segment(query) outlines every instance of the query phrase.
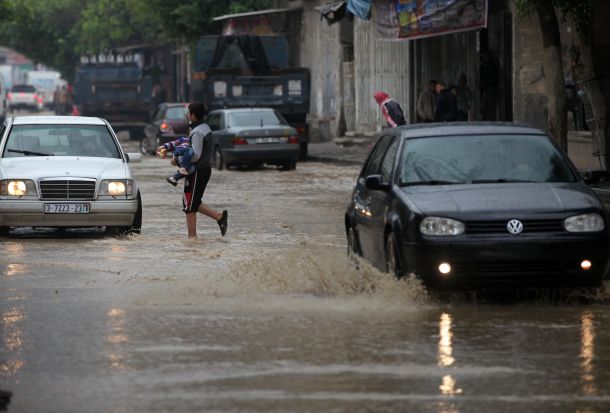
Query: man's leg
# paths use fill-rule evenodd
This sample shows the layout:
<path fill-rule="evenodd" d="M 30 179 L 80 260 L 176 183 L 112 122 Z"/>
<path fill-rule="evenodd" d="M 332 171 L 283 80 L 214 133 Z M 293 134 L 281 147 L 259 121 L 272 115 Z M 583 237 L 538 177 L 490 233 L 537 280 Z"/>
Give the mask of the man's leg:
<path fill-rule="evenodd" d="M 203 203 L 198 207 L 198 212 L 203 214 L 215 220 L 216 221 L 220 220 L 222 217 L 222 213 L 216 211 L 207 206 L 206 207 Z"/>
<path fill-rule="evenodd" d="M 197 216 L 196 212 L 191 212 L 193 213 L 187 213 L 185 214 L 186 218 L 186 222 L 187 228 L 188 238 L 197 238 L 196 224 L 197 220 Z"/>

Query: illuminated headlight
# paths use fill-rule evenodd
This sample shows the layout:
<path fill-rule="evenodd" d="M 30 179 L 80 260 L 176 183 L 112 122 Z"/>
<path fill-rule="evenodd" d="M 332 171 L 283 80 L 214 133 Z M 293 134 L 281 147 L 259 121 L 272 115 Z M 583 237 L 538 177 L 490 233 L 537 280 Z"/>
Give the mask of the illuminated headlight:
<path fill-rule="evenodd" d="M 594 213 L 584 214 L 571 217 L 564 220 L 564 225 L 565 229 L 569 232 L 598 232 L 604 230 L 604 221 L 602 217 L 598 214 Z"/>
<path fill-rule="evenodd" d="M 6 195 L 20 197 L 36 197 L 37 195 L 35 186 L 33 181 L 29 180 L 4 180 L 1 182 L 0 193 L 6 196 Z"/>
<path fill-rule="evenodd" d="M 276 96 L 282 96 L 283 94 L 283 86 L 281 85 L 276 85 L 273 90 L 273 94 Z"/>
<path fill-rule="evenodd" d="M 101 182 L 99 193 L 100 196 L 129 196 L 133 194 L 133 180 L 106 180 Z"/>
<path fill-rule="evenodd" d="M 452 236 L 464 234 L 465 227 L 463 223 L 459 221 L 447 218 L 435 217 L 425 217 L 420 224 L 420 231 L 423 235 L 436 236 Z"/>
<path fill-rule="evenodd" d="M 243 92 L 243 87 L 240 85 L 234 85 L 232 88 L 232 95 L 235 96 L 242 96 Z"/>

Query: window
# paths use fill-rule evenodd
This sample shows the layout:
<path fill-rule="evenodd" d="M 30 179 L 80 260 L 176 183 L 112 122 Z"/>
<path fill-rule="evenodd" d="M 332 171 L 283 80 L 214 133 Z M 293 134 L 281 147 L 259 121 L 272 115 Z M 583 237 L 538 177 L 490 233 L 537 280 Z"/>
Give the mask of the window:
<path fill-rule="evenodd" d="M 453 183 L 533 182 L 576 182 L 577 178 L 564 157 L 551 142 L 547 136 L 529 135 L 477 135 L 473 136 L 456 136 L 409 139 L 404 146 L 401 162 L 400 184 L 434 181 Z"/>
<path fill-rule="evenodd" d="M 381 164 L 383 157 L 390 142 L 392 137 L 390 136 L 382 136 L 377 143 L 369 159 L 365 168 L 364 177 L 378 174 Z"/>
<path fill-rule="evenodd" d="M 3 156 L 7 158 L 14 157 L 37 156 L 68 156 L 91 157 L 120 158 L 120 153 L 116 143 L 106 126 L 102 125 L 14 125 L 9 134 Z"/>
<path fill-rule="evenodd" d="M 215 113 L 217 114 L 213 114 L 209 115 L 206 122 L 212 131 L 216 131 L 220 130 L 220 113 Z"/>
<path fill-rule="evenodd" d="M 172 107 L 167 108 L 166 120 L 185 120 L 187 116 L 188 112 L 188 108 L 185 106 L 176 106 Z"/>
<path fill-rule="evenodd" d="M 400 139 L 396 138 L 390 141 L 391 142 L 381 164 L 380 173 L 384 179 L 384 182 L 389 183 L 395 162 L 396 155 L 398 148 Z"/>
<path fill-rule="evenodd" d="M 232 112 L 228 114 L 228 123 L 230 127 L 253 126 L 257 126 L 261 127 L 268 126 L 274 126 L 287 125 L 286 121 L 274 111 L 259 111 L 254 111 Z"/>

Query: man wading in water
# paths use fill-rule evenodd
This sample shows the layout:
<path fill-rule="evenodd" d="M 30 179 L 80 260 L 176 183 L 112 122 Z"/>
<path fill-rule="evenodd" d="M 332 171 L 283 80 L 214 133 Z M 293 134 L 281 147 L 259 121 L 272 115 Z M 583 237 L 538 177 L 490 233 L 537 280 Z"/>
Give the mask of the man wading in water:
<path fill-rule="evenodd" d="M 191 132 L 189 139 L 194 152 L 191 161 L 195 167 L 195 171 L 186 177 L 184 186 L 183 205 L 183 210 L 186 215 L 186 221 L 188 236 L 190 238 L 197 238 L 196 224 L 197 220 L 197 212 L 201 213 L 213 219 L 218 223 L 222 236 L 226 234 L 227 229 L 228 211 L 218 212 L 203 204 L 202 199 L 205 190 L 211 176 L 211 171 L 213 151 L 211 130 L 203 121 L 207 112 L 204 104 L 199 102 L 193 102 L 188 105 L 188 117 L 190 124 Z M 172 164 L 174 164 L 176 158 L 172 158 Z M 158 151 L 163 148 L 159 146 Z"/>

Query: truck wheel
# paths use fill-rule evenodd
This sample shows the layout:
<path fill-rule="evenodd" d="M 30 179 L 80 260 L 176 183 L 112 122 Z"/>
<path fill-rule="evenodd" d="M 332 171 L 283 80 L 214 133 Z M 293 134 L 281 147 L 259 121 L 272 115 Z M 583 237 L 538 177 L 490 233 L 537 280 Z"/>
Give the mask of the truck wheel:
<path fill-rule="evenodd" d="M 220 171 L 224 169 L 225 165 L 225 164 L 220 147 L 216 146 L 214 153 L 214 161 L 216 169 Z"/>
<path fill-rule="evenodd" d="M 302 161 L 307 159 L 308 153 L 308 142 L 300 142 L 300 151 L 299 160 L 301 160 Z"/>

